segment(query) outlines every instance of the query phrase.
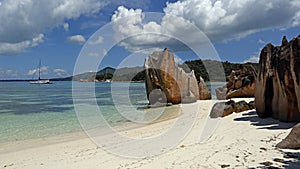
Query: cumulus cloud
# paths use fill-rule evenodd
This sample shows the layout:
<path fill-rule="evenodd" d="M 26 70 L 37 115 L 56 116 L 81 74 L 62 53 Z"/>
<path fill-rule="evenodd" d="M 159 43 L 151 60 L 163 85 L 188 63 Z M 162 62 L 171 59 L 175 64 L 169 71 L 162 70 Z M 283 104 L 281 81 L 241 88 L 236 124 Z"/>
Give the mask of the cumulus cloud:
<path fill-rule="evenodd" d="M 85 43 L 86 40 L 84 36 L 80 35 L 76 35 L 68 37 L 68 41 L 73 42 L 71 43 L 81 44 Z"/>
<path fill-rule="evenodd" d="M 173 42 L 175 41 L 167 37 L 163 37 L 160 35 L 170 35 L 176 37 L 179 35 L 190 36 L 190 40 L 194 40 L 198 38 L 193 36 L 195 30 L 190 26 L 191 22 L 207 35 L 212 42 L 219 42 L 242 38 L 246 36 L 263 30 L 281 28 L 287 28 L 295 26 L 300 26 L 300 11 L 299 13 L 300 5 L 298 0 L 287 1 L 275 0 L 271 1 L 267 0 L 246 0 L 242 1 L 238 0 L 184 0 L 173 3 L 167 3 L 167 5 L 164 9 L 164 15 L 160 22 L 155 21 L 145 22 L 145 16 L 141 9 L 128 9 L 122 6 L 117 9 L 111 19 L 114 22 L 118 24 L 114 26 L 117 37 L 121 39 L 125 37 L 128 37 L 139 34 L 144 34 L 144 36 L 139 35 L 134 38 L 130 38 L 119 44 L 130 50 L 139 50 L 145 47 L 160 47 Z"/>
<path fill-rule="evenodd" d="M 97 36 L 99 37 L 95 40 L 88 43 L 92 45 L 97 45 L 103 43 L 104 38 L 101 36 Z"/>
<path fill-rule="evenodd" d="M 38 43 L 34 43 L 35 39 L 41 35 L 43 35 L 45 31 L 61 25 L 64 26 L 66 20 L 71 19 L 75 19 L 82 15 L 90 15 L 96 13 L 105 5 L 103 2 L 96 0 L 50 0 L 52 1 L 44 0 L 2 0 L 0 7 L 0 54 L 11 54 L 18 53 L 29 47 L 33 46 L 38 45 Z"/>
<path fill-rule="evenodd" d="M 266 42 L 264 40 L 260 39 L 259 39 L 257 43 L 260 44 L 266 44 Z"/>
<path fill-rule="evenodd" d="M 66 70 L 62 69 L 54 69 L 53 72 L 55 75 L 60 76 L 64 76 L 68 74 L 68 72 Z"/>
<path fill-rule="evenodd" d="M 252 63 L 258 63 L 259 61 L 259 57 L 257 56 L 252 56 L 242 62 L 247 63 L 249 62 Z"/>
<path fill-rule="evenodd" d="M 5 70 L 7 69 L 1 69 L 0 67 L 0 78 L 7 79 L 14 78 L 18 77 L 18 72 L 14 70 L 9 69 Z"/>
<path fill-rule="evenodd" d="M 12 43 L 0 42 L 0 55 L 4 54 L 8 55 L 12 55 L 17 54 L 26 49 L 27 48 L 36 46 L 44 41 L 44 36 L 43 34 L 39 34 L 39 35 L 32 38 L 32 40 L 28 40 L 16 43 Z"/>
<path fill-rule="evenodd" d="M 69 24 L 68 23 L 64 23 L 64 25 L 63 26 L 65 31 L 69 31 Z"/>
<path fill-rule="evenodd" d="M 45 75 L 48 74 L 48 68 L 50 67 L 46 66 L 41 66 L 40 69 L 41 74 Z M 31 76 L 36 74 L 37 72 L 38 74 L 38 67 L 37 69 L 33 69 L 28 71 L 26 75 Z"/>

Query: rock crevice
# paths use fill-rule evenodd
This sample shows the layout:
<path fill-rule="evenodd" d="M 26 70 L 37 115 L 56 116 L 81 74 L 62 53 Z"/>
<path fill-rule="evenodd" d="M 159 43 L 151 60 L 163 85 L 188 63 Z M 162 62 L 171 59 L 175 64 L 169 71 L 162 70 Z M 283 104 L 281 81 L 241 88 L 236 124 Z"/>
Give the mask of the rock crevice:
<path fill-rule="evenodd" d="M 289 42 L 288 42 L 284 36 L 281 46 L 274 46 L 271 44 L 267 44 L 262 50 L 260 56 L 260 65 L 257 79 L 255 97 L 255 103 L 257 112 L 259 116 L 263 118 L 268 117 L 272 117 L 279 120 L 284 121 L 300 121 L 300 87 L 299 83 L 300 73 L 300 35 Z"/>
<path fill-rule="evenodd" d="M 201 98 L 208 98 L 208 90 L 203 82 L 198 86 L 198 83 L 193 70 L 191 72 L 187 73 L 180 67 L 176 64 L 173 53 L 166 49 L 161 52 L 155 52 L 151 55 L 145 60 L 146 80 L 146 90 L 148 99 L 151 104 L 159 103 L 163 102 L 175 104 L 184 103 L 194 102 Z M 202 86 L 201 91 L 199 91 L 199 86 Z M 161 99 L 165 97 L 165 100 Z"/>

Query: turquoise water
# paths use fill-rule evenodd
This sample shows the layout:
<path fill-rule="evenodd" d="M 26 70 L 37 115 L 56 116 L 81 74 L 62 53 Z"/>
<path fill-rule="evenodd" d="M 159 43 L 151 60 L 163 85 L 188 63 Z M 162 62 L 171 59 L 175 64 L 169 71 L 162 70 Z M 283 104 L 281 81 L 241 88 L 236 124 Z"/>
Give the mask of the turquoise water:
<path fill-rule="evenodd" d="M 82 130 L 74 110 L 72 95 L 72 82 L 56 82 L 50 85 L 35 85 L 24 82 L 2 82 L 0 85 L 0 143 L 46 137 L 67 133 L 74 132 Z M 95 83 L 95 90 L 97 102 L 107 121 L 112 125 L 118 125 L 128 121 L 118 113 L 114 106 L 111 95 L 111 85 L 108 83 Z M 130 83 L 130 90 L 129 90 L 131 102 L 138 107 L 147 104 L 147 102 L 144 83 Z M 84 89 L 90 88 L 92 83 L 80 83 L 80 86 Z M 89 105 L 89 98 L 82 96 L 82 104 Z M 122 91 L 125 83 L 120 83 L 117 88 L 118 90 Z M 94 113 L 87 110 L 87 113 Z"/>
<path fill-rule="evenodd" d="M 0 82 L 0 143 L 39 138 L 43 138 L 51 136 L 80 131 L 82 130 L 77 118 L 73 105 L 72 92 L 72 82 L 56 82 L 50 85 L 34 85 L 27 82 Z M 89 107 L 91 104 L 91 96 L 86 95 L 86 91 L 92 88 L 95 92 L 97 103 L 106 121 L 112 126 L 116 126 L 131 122 L 121 115 L 116 108 L 115 104 L 122 108 L 126 112 L 126 116 L 135 118 L 134 112 L 128 104 L 121 101 L 114 102 L 112 99 L 111 88 L 111 83 L 83 83 L 75 82 L 79 87 L 77 92 L 81 93 L 80 103 L 84 108 L 84 113 L 92 119 L 100 114 L 90 111 Z M 137 109 L 145 106 L 148 102 L 146 96 L 144 83 L 113 83 L 115 93 L 118 97 L 122 97 L 128 94 L 126 86 L 129 86 L 129 99 L 132 105 Z M 153 119 L 158 115 L 154 112 L 151 112 L 145 115 L 150 122 Z M 220 83 L 213 83 L 212 85 L 220 86 Z M 208 85 L 209 89 L 211 87 L 209 83 Z M 139 119 L 130 119 L 133 120 L 141 120 Z"/>

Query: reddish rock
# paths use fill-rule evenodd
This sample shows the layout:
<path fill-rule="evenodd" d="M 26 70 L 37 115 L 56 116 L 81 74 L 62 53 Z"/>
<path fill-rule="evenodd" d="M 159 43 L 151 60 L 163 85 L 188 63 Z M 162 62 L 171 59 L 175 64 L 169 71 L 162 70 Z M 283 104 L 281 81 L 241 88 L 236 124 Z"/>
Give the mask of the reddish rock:
<path fill-rule="evenodd" d="M 276 145 L 276 147 L 284 149 L 300 149 L 300 123 L 296 124 L 298 125 L 295 125 L 287 137 L 281 141 L 281 142 Z"/>
<path fill-rule="evenodd" d="M 257 80 L 255 96 L 255 104 L 258 115 L 263 118 L 270 117 L 284 121 L 300 121 L 300 62 L 300 35 L 296 38 L 295 38 L 289 42 L 287 42 L 286 38 L 283 38 L 282 45 L 275 47 L 271 44 L 266 45 L 262 50 L 260 56 L 260 65 Z"/>
<path fill-rule="evenodd" d="M 201 76 L 200 75 L 199 89 L 200 95 L 199 93 L 200 100 L 210 100 L 211 98 L 211 94 L 208 89 L 205 83 L 205 82 Z"/>
<path fill-rule="evenodd" d="M 198 83 L 194 74 L 194 71 L 187 73 L 175 63 L 173 53 L 166 49 L 161 52 L 155 52 L 151 55 L 145 60 L 146 78 L 146 90 L 148 98 L 152 91 L 160 90 L 164 94 L 166 98 L 168 103 L 178 104 L 184 102 L 193 102 L 200 98 L 199 93 Z M 157 98 L 158 102 L 162 98 Z M 156 99 L 151 98 L 152 102 Z"/>
<path fill-rule="evenodd" d="M 250 97 L 254 97 L 255 93 L 256 85 L 256 78 L 257 74 L 255 69 L 251 66 L 249 69 L 241 68 L 240 70 L 234 71 L 227 77 L 228 83 L 224 86 L 220 88 L 216 89 L 216 94 L 218 99 L 224 99 L 237 98 Z"/>
<path fill-rule="evenodd" d="M 239 113 L 237 112 L 243 112 L 251 109 L 249 105 L 246 101 L 240 101 L 236 103 L 235 106 L 235 112 Z"/>
<path fill-rule="evenodd" d="M 230 100 L 226 102 L 219 102 L 214 105 L 210 113 L 210 117 L 213 118 L 224 117 L 229 115 L 235 112 L 237 113 L 247 111 L 253 109 L 251 106 L 251 102 L 247 103 L 246 101 L 240 101 L 236 103 L 235 101 L 231 100 Z"/>

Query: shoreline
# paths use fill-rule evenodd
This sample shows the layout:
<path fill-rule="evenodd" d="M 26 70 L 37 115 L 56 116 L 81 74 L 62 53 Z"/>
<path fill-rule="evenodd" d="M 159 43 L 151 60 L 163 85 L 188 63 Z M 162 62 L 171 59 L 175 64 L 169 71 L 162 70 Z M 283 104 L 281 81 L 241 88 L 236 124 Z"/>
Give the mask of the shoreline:
<path fill-rule="evenodd" d="M 300 151 L 282 150 L 275 148 L 276 143 L 280 142 L 290 131 L 293 124 L 280 122 L 273 119 L 259 119 L 253 110 L 239 113 L 234 113 L 221 119 L 213 135 L 204 142 L 199 144 L 199 136 L 210 109 L 213 105 L 214 101 L 198 101 L 199 111 L 203 114 L 198 114 L 196 122 L 187 135 L 175 148 L 156 156 L 151 156 L 140 159 L 135 159 L 122 157 L 111 154 L 97 145 L 83 132 L 64 134 L 58 137 L 30 140 L 25 145 L 22 141 L 10 151 L 3 152 L 2 144 L 0 151 L 0 168 L 37 168 L 41 167 L 46 168 L 144 168 L 221 168 L 240 168 L 263 167 L 267 165 L 280 168 L 288 166 L 298 166 L 297 159 L 292 157 L 288 158 L 286 153 L 291 153 L 297 155 Z M 118 130 L 123 134 L 129 137 L 144 138 L 148 138 L 158 133 L 163 133 L 177 119 L 171 119 L 151 124 L 140 128 L 135 128 L 127 130 Z M 122 147 L 116 144 L 116 147 L 125 151 L 130 151 L 129 147 Z M 233 99 L 235 100 L 250 100 L 252 99 Z M 24 148 L 24 146 L 32 144 L 30 147 Z"/>

